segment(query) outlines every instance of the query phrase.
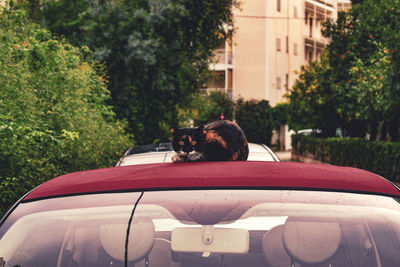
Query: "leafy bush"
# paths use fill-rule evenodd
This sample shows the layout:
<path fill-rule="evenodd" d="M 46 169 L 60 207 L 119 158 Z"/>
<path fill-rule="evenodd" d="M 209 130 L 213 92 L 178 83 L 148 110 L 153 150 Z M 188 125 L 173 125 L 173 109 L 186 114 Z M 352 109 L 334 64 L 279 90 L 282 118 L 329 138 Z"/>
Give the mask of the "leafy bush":
<path fill-rule="evenodd" d="M 195 126 L 208 123 L 220 119 L 221 112 L 226 120 L 232 120 L 234 107 L 234 103 L 229 97 L 226 93 L 218 91 L 212 91 L 210 92 L 202 92 L 191 96 L 191 101 L 187 104 L 185 108 L 180 109 L 180 113 L 179 120 L 181 123 L 180 127 L 185 127 L 189 125 L 191 119 Z"/>
<path fill-rule="evenodd" d="M 287 103 L 279 103 L 271 109 L 272 123 L 274 130 L 280 131 L 280 126 L 283 125 L 289 124 L 289 104 Z"/>
<path fill-rule="evenodd" d="M 379 174 L 393 181 L 400 182 L 400 142 L 368 141 L 363 139 L 349 138 L 319 138 L 301 135 L 292 135 L 292 146 L 294 154 L 303 155 L 312 154 L 315 159 L 332 164 L 336 165 L 357 167 L 363 169 Z"/>
<path fill-rule="evenodd" d="M 268 102 L 264 100 L 258 101 L 254 100 L 246 101 L 242 99 L 239 99 L 236 104 L 236 121 L 245 132 L 247 138 L 249 142 L 260 143 L 270 145 L 272 135 L 273 125 L 271 113 L 271 108 Z"/>
<path fill-rule="evenodd" d="M 115 121 L 112 109 L 106 103 L 110 95 L 103 78 L 99 77 L 96 70 L 101 70 L 98 66 L 82 61 L 82 54 L 88 52 L 87 48 L 79 49 L 52 37 L 49 32 L 27 21 L 23 12 L 4 9 L 0 13 L 0 69 L 0 214 L 4 212 L 16 199 L 36 185 L 52 177 L 68 172 L 80 170 L 111 166 L 129 144 L 130 137 L 123 130 L 124 125 Z"/>

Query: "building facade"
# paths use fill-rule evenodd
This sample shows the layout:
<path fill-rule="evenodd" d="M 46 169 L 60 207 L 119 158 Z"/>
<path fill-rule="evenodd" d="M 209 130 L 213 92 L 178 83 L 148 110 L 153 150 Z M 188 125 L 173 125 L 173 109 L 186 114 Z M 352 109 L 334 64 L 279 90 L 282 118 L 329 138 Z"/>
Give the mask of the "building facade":
<path fill-rule="evenodd" d="M 283 96 L 294 83 L 297 77 L 297 72 L 310 61 L 318 59 L 329 40 L 323 37 L 321 33 L 321 23 L 329 19 L 336 19 L 338 13 L 351 7 L 351 0 L 243 0 L 240 9 L 234 9 L 235 34 L 221 48 L 215 51 L 214 63 L 210 65 L 214 72 L 214 77 L 210 83 L 208 88 L 221 89 L 229 94 L 235 100 L 239 98 L 249 99 L 268 100 L 272 106 L 284 100 Z"/>

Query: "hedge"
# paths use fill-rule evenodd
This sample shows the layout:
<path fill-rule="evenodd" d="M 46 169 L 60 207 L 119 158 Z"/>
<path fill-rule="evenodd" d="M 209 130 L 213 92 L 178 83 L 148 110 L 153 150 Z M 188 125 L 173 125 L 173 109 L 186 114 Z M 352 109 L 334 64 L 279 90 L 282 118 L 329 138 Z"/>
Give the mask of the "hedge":
<path fill-rule="evenodd" d="M 400 182 L 400 142 L 368 141 L 363 139 L 353 138 L 319 138 L 310 136 L 298 135 L 292 135 L 292 148 L 294 154 L 305 156 L 312 154 L 314 159 L 335 165 L 348 166 L 364 169 L 375 173 L 395 182 Z"/>

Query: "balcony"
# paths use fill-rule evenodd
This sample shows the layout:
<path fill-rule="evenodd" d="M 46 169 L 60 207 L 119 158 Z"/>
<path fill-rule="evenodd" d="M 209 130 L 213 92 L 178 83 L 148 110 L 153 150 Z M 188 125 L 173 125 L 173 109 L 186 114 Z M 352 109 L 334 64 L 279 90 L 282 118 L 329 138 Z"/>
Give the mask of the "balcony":
<path fill-rule="evenodd" d="M 212 70 L 219 71 L 226 70 L 233 67 L 233 55 L 232 42 L 231 38 L 228 38 L 226 42 L 225 42 L 217 49 L 213 51 L 213 54 L 211 59 L 210 68 Z"/>
<path fill-rule="evenodd" d="M 228 69 L 224 71 L 214 71 L 207 87 L 208 89 L 213 90 L 219 90 L 227 93 L 232 96 L 233 82 L 233 71 L 232 69 Z"/>
<path fill-rule="evenodd" d="M 325 45 L 324 43 L 318 42 L 314 40 L 306 39 L 305 42 L 305 48 L 304 46 L 305 52 L 305 60 L 309 62 L 317 60 L 319 60 Z"/>
<path fill-rule="evenodd" d="M 303 34 L 305 38 L 316 41 L 325 43 L 329 40 L 323 37 L 321 31 L 322 27 L 322 23 L 329 19 L 333 19 L 334 10 L 330 2 L 326 1 L 322 1 L 306 0 L 305 5 L 305 22 L 304 20 L 305 25 Z"/>

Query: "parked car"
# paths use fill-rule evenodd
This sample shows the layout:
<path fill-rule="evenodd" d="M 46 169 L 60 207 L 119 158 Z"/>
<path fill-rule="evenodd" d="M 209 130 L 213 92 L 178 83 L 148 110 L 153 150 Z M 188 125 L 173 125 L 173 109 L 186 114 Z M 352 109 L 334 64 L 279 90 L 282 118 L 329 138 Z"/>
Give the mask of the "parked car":
<path fill-rule="evenodd" d="M 372 173 L 354 168 L 284 162 L 233 161 L 229 162 L 204 162 L 177 164 L 171 163 L 145 164 L 78 172 L 60 176 L 45 183 L 30 192 L 17 203 L 0 222 L 0 260 L 3 266 L 56 267 L 73 266 L 97 267 L 108 266 L 226 266 L 265 267 L 292 266 L 389 267 L 398 266 L 400 262 L 400 190 L 386 179 Z"/>
<path fill-rule="evenodd" d="M 321 129 L 301 129 L 303 130 L 299 130 L 295 133 L 300 134 L 307 136 L 323 136 L 323 133 Z M 347 132 L 345 129 L 341 128 L 336 128 L 335 135 L 337 137 L 345 137 L 347 136 Z"/>
<path fill-rule="evenodd" d="M 142 145 L 135 147 L 130 148 L 125 152 L 123 157 L 117 162 L 115 166 L 121 166 L 141 164 L 155 163 L 172 162 L 171 158 L 174 153 L 171 143 L 159 143 L 155 144 Z M 280 161 L 278 157 L 267 145 L 261 144 L 249 143 L 249 152 L 248 161 Z"/>
<path fill-rule="evenodd" d="M 306 136 L 317 135 L 321 133 L 322 131 L 319 129 L 301 129 L 303 130 L 299 130 L 298 129 L 297 134 L 301 134 Z"/>

